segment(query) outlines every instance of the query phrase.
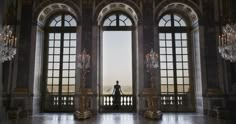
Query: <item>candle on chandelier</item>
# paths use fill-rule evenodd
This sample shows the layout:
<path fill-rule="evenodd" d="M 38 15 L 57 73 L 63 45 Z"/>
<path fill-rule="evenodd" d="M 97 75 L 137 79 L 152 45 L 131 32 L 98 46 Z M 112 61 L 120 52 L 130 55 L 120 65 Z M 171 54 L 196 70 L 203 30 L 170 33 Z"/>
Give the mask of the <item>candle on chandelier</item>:
<path fill-rule="evenodd" d="M 219 45 L 221 48 L 221 36 L 219 34 Z"/>

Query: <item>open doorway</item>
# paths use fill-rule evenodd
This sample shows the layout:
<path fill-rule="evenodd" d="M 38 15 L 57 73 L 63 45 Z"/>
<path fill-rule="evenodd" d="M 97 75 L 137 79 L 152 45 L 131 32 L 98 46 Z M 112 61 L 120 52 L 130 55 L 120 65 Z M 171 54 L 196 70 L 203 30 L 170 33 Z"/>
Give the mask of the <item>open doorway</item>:
<path fill-rule="evenodd" d="M 104 21 L 102 30 L 101 53 L 101 88 L 100 96 L 101 94 L 100 101 L 100 111 L 114 111 L 114 86 L 118 80 L 121 88 L 120 95 L 119 104 L 120 108 L 119 111 L 125 111 L 125 112 L 134 110 L 133 99 L 133 64 L 133 60 L 132 53 L 133 55 L 132 44 L 132 22 L 128 16 L 122 13 L 114 13 L 107 17 Z"/>

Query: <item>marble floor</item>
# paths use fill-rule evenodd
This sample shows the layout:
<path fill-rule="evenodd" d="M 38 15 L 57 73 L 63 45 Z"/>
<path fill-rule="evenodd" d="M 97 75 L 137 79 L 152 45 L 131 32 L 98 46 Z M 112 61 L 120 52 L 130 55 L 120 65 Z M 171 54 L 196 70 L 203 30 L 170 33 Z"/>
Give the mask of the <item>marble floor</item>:
<path fill-rule="evenodd" d="M 34 115 L 30 117 L 19 119 L 20 120 L 4 121 L 0 122 L 0 124 L 236 124 L 236 122 L 235 122 L 228 120 L 218 119 L 203 115 L 194 113 L 165 113 L 163 114 L 163 118 L 160 120 L 153 120 L 145 118 L 142 116 L 138 114 L 128 113 L 99 113 L 95 116 L 86 120 L 82 120 L 78 121 L 79 120 L 74 120 L 73 114 L 51 114 L 43 113 L 45 114 Z"/>

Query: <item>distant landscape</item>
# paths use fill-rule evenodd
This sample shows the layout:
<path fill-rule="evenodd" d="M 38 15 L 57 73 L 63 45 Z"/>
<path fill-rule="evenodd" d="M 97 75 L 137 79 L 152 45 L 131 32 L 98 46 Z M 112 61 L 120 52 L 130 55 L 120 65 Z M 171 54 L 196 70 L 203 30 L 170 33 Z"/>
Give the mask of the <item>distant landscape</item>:
<path fill-rule="evenodd" d="M 132 87 L 130 86 L 122 86 L 121 84 L 121 88 L 122 92 L 126 95 L 128 95 L 132 94 Z M 114 85 L 113 87 L 113 85 L 108 85 L 110 86 L 103 86 L 103 94 L 108 94 L 106 95 L 111 94 L 112 94 L 113 90 Z"/>

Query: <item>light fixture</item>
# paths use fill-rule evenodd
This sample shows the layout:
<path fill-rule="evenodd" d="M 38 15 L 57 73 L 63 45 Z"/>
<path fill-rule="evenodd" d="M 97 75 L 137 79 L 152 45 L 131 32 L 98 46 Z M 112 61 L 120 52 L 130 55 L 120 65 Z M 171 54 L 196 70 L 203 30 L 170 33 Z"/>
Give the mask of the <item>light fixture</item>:
<path fill-rule="evenodd" d="M 221 54 L 222 58 L 226 59 L 224 60 L 229 60 L 231 62 L 236 62 L 236 24 L 228 24 L 223 27 L 222 33 L 219 37 L 219 45 L 218 49 L 220 54 Z"/>
<path fill-rule="evenodd" d="M 86 53 L 86 52 L 85 48 L 82 53 L 78 55 L 78 67 L 80 70 L 80 77 L 81 81 L 80 84 L 81 82 L 80 88 L 85 88 L 85 86 L 86 74 L 90 71 L 88 70 L 90 67 L 90 55 Z"/>
<path fill-rule="evenodd" d="M 150 74 L 150 78 L 151 86 L 154 87 L 153 75 L 155 71 L 156 71 L 159 66 L 158 65 L 158 54 L 157 53 L 152 50 L 154 49 L 151 49 L 150 53 L 146 54 L 145 58 L 146 60 L 145 65 L 146 63 L 146 68 L 147 72 L 151 73 Z"/>
<path fill-rule="evenodd" d="M 16 43 L 17 39 L 13 32 L 13 27 L 9 25 L 5 25 L 4 27 L 3 25 L 3 29 L 0 34 L 0 62 L 9 61 L 13 58 L 16 53 Z"/>

